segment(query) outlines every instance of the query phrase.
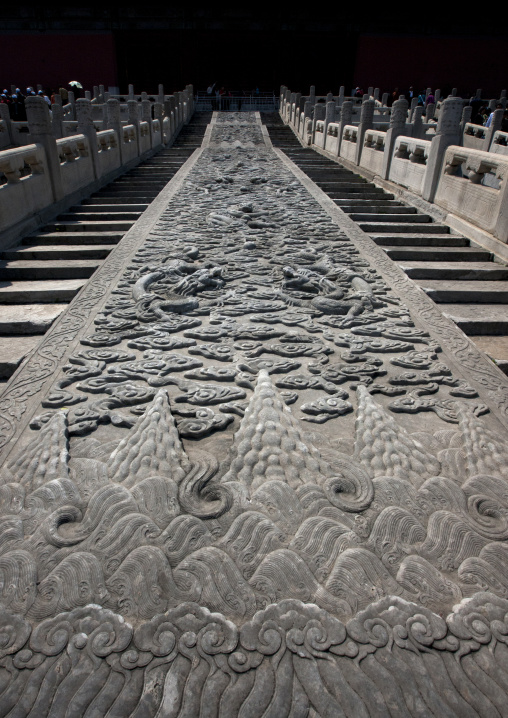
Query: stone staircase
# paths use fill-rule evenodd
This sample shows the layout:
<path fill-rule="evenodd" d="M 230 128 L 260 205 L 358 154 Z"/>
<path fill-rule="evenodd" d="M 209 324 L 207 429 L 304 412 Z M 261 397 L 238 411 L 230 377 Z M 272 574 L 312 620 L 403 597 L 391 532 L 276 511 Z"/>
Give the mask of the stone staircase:
<path fill-rule="evenodd" d="M 263 115 L 273 146 L 281 149 L 302 170 L 388 254 L 441 308 L 460 328 L 508 374 L 508 267 L 499 259 L 467 238 L 451 232 L 449 227 L 434 221 L 432 217 L 397 199 L 391 194 L 313 150 L 302 147 L 291 129 L 284 124 L 277 113 Z"/>
<path fill-rule="evenodd" d="M 188 125 L 184 126 L 172 146 L 161 151 L 56 218 L 38 231 L 23 238 L 18 245 L 0 253 L 0 382 L 6 382 L 23 359 L 38 343 L 52 323 L 85 284 L 102 262 L 202 141 L 205 130 L 211 119 L 212 113 L 195 113 Z"/>

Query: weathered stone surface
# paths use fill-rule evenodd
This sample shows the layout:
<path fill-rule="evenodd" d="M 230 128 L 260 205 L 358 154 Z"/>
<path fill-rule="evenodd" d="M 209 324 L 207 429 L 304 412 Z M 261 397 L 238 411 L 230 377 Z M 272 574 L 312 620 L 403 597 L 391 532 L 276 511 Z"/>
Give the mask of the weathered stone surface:
<path fill-rule="evenodd" d="M 2 714 L 22 715 L 249 716 L 475 716 L 504 714 L 508 681 L 508 500 L 507 385 L 499 372 L 372 241 L 290 164 L 267 146 L 255 115 L 221 114 L 209 133 L 210 143 L 164 191 L 49 332 L 44 342 L 0 398 L 3 465 L 0 471 L 0 665 Z"/>

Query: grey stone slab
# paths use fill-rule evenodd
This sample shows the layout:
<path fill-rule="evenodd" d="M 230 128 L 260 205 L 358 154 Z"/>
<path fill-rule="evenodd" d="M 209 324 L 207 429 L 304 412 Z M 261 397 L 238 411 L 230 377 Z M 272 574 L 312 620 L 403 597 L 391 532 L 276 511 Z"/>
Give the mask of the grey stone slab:
<path fill-rule="evenodd" d="M 0 260 L 0 280 L 8 280 L 12 281 L 16 280 L 33 279 L 77 279 L 89 277 L 96 270 L 99 265 L 99 261 L 90 259 L 68 260 L 59 260 L 55 259 L 50 262 L 42 260 L 21 260 Z"/>
<path fill-rule="evenodd" d="M 385 234 L 368 233 L 376 244 L 386 246 L 395 246 L 436 247 L 464 247 L 468 245 L 468 240 L 463 237 L 444 233 L 442 234 L 424 234 L 416 232 L 402 232 L 391 235 L 389 233 Z"/>
<path fill-rule="evenodd" d="M 491 256 L 491 254 L 485 250 L 471 247 L 425 246 L 384 246 L 385 250 L 390 258 L 396 261 L 404 260 L 415 261 L 438 262 L 469 262 L 488 261 Z"/>
<path fill-rule="evenodd" d="M 466 262 L 456 261 L 452 262 L 434 261 L 430 262 L 422 261 L 404 261 L 399 264 L 409 277 L 417 279 L 456 280 L 460 279 L 468 281 L 483 281 L 488 280 L 495 281 L 508 279 L 508 269 L 493 262 Z"/>
<path fill-rule="evenodd" d="M 17 304 L 22 304 L 44 302 L 50 303 L 57 302 L 67 302 L 71 300 L 83 286 L 87 281 L 84 279 L 71 279 L 67 280 L 20 281 L 13 283 L 2 281 L 0 283 L 0 303 Z"/>
<path fill-rule="evenodd" d="M 34 336 L 15 336 L 8 337 L 0 336 L 0 378 L 9 378 L 21 363 L 26 356 L 40 341 L 40 337 Z"/>
<path fill-rule="evenodd" d="M 0 401 L 2 571 L 0 624 L 10 628 L 1 647 L 7 658 L 1 710 L 19 715 L 260 716 L 465 716 L 501 714 L 506 706 L 508 671 L 502 638 L 508 633 L 506 492 L 508 385 L 502 372 L 477 348 L 344 212 L 278 150 L 271 150 L 255 113 L 215 113 L 203 147 L 126 235 L 4 388 Z"/>
<path fill-rule="evenodd" d="M 47 244 L 51 245 L 56 244 L 76 245 L 77 244 L 116 244 L 123 236 L 124 232 L 113 231 L 93 232 L 53 232 L 50 231 L 33 234 L 28 236 L 22 242 L 27 245 L 38 244 Z"/>
<path fill-rule="evenodd" d="M 61 313 L 64 309 L 64 304 L 25 304 L 23 305 L 15 305 L 3 306 L 0 311 L 0 334 L 14 334 L 18 335 L 42 334 L 46 332 L 54 321 Z"/>
<path fill-rule="evenodd" d="M 116 244 L 105 244 L 100 245 L 57 245 L 43 244 L 39 245 L 33 244 L 29 246 L 23 245 L 5 251 L 1 253 L 2 258 L 6 260 L 31 259 L 40 261 L 43 260 L 55 261 L 53 260 L 94 259 L 105 258 Z"/>
<path fill-rule="evenodd" d="M 482 281 L 450 280 L 445 283 L 435 280 L 415 280 L 435 302 L 455 303 L 462 301 L 484 303 L 490 304 L 495 303 L 506 303 L 508 300 L 508 285 L 502 281 Z"/>

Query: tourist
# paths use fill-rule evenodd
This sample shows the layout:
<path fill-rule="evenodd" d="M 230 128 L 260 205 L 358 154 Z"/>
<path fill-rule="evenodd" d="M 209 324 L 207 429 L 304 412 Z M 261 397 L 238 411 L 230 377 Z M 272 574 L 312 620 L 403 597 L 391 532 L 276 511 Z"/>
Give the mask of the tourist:
<path fill-rule="evenodd" d="M 487 119 L 484 124 L 485 127 L 490 128 L 494 115 L 494 109 L 489 115 Z M 501 103 L 497 103 L 496 107 L 496 111 L 498 109 L 503 109 L 503 105 Z"/>

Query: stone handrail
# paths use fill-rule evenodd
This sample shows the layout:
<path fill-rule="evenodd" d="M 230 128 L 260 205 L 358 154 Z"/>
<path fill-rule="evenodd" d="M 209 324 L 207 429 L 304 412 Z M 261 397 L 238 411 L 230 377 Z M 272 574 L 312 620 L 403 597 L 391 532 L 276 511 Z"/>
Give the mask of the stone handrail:
<path fill-rule="evenodd" d="M 498 154 L 451 145 L 446 151 L 435 199 L 435 203 L 452 214 L 466 220 L 504 242 L 508 242 L 508 213 L 504 208 L 508 206 L 508 185 L 505 181 L 508 177 L 508 158 Z"/>
<path fill-rule="evenodd" d="M 0 231 L 4 231 L 14 224 L 21 221 L 28 215 L 32 215 L 41 210 L 52 203 L 53 199 L 52 187 L 48 175 L 48 167 L 45 151 L 41 144 L 32 144 L 22 148 L 16 148 L 0 152 L 0 173 L 5 179 L 5 183 L 0 186 Z"/>
<path fill-rule="evenodd" d="M 386 132 L 373 129 L 371 130 L 366 130 L 360 157 L 360 166 L 372 171 L 376 174 L 380 174 L 382 169 L 383 161 L 383 155 L 385 147 Z"/>
<path fill-rule="evenodd" d="M 44 171 L 44 149 L 39 145 L 33 144 L 20 148 L 16 148 L 7 150 L 0 153 L 0 173 L 4 175 L 8 184 L 17 184 L 22 180 L 21 173 L 26 164 L 30 169 L 30 174 L 42 174 Z"/>
<path fill-rule="evenodd" d="M 493 141 L 490 148 L 490 152 L 503 155 L 508 156 L 508 132 L 504 132 L 499 130 L 494 133 Z"/>
<path fill-rule="evenodd" d="M 389 177 L 390 180 L 419 194 L 421 194 L 431 144 L 431 140 L 422 140 L 404 136 L 399 136 L 396 140 L 392 159 L 390 164 Z"/>
<path fill-rule="evenodd" d="M 45 101 L 38 97 L 29 97 L 26 102 L 28 122 L 14 124 L 3 116 L 0 122 L 0 246 L 7 246 L 24 232 L 31 231 L 151 155 L 160 148 L 171 145 L 183 125 L 189 120 L 193 110 L 192 92 L 189 85 L 185 91 L 169 98 L 167 106 L 155 104 L 155 119 L 151 119 L 152 111 L 144 106 L 142 122 L 138 109 L 129 105 L 129 124 L 122 124 L 117 118 L 118 100 L 111 100 L 100 108 L 103 121 L 94 123 L 91 100 L 85 99 L 76 100 L 73 112 L 76 118 L 60 122 L 60 138 L 55 137 L 55 126 Z M 31 143 L 1 151 L 4 133 L 6 137 L 5 145 L 12 139 L 12 130 L 19 132 L 18 125 L 26 130 L 23 139 L 31 139 Z M 96 125 L 102 125 L 103 129 L 97 132 Z"/>
<path fill-rule="evenodd" d="M 316 105 L 305 98 L 295 103 L 289 124 L 304 144 L 313 146 L 326 155 L 344 162 L 347 167 L 355 166 L 364 169 L 367 177 L 388 181 L 415 194 L 449 212 L 454 227 L 461 220 L 460 230 L 464 232 L 464 221 L 478 228 L 471 227 L 472 236 L 477 237 L 480 230 L 508 244 L 508 191 L 505 186 L 508 175 L 508 133 L 467 122 L 467 112 L 461 121 L 464 103 L 462 99 L 453 96 L 441 102 L 435 113 L 438 122 L 425 122 L 421 112 L 412 112 L 412 122 L 404 121 L 404 115 L 393 117 L 393 108 L 376 107 L 376 113 L 381 111 L 390 116 L 390 124 L 381 130 L 378 122 L 371 120 L 371 128 L 363 130 L 355 117 L 351 105 L 341 105 L 335 121 L 327 122 L 322 120 L 322 109 L 319 119 L 313 119 Z M 283 119 L 286 107 L 282 101 L 280 113 Z"/>

